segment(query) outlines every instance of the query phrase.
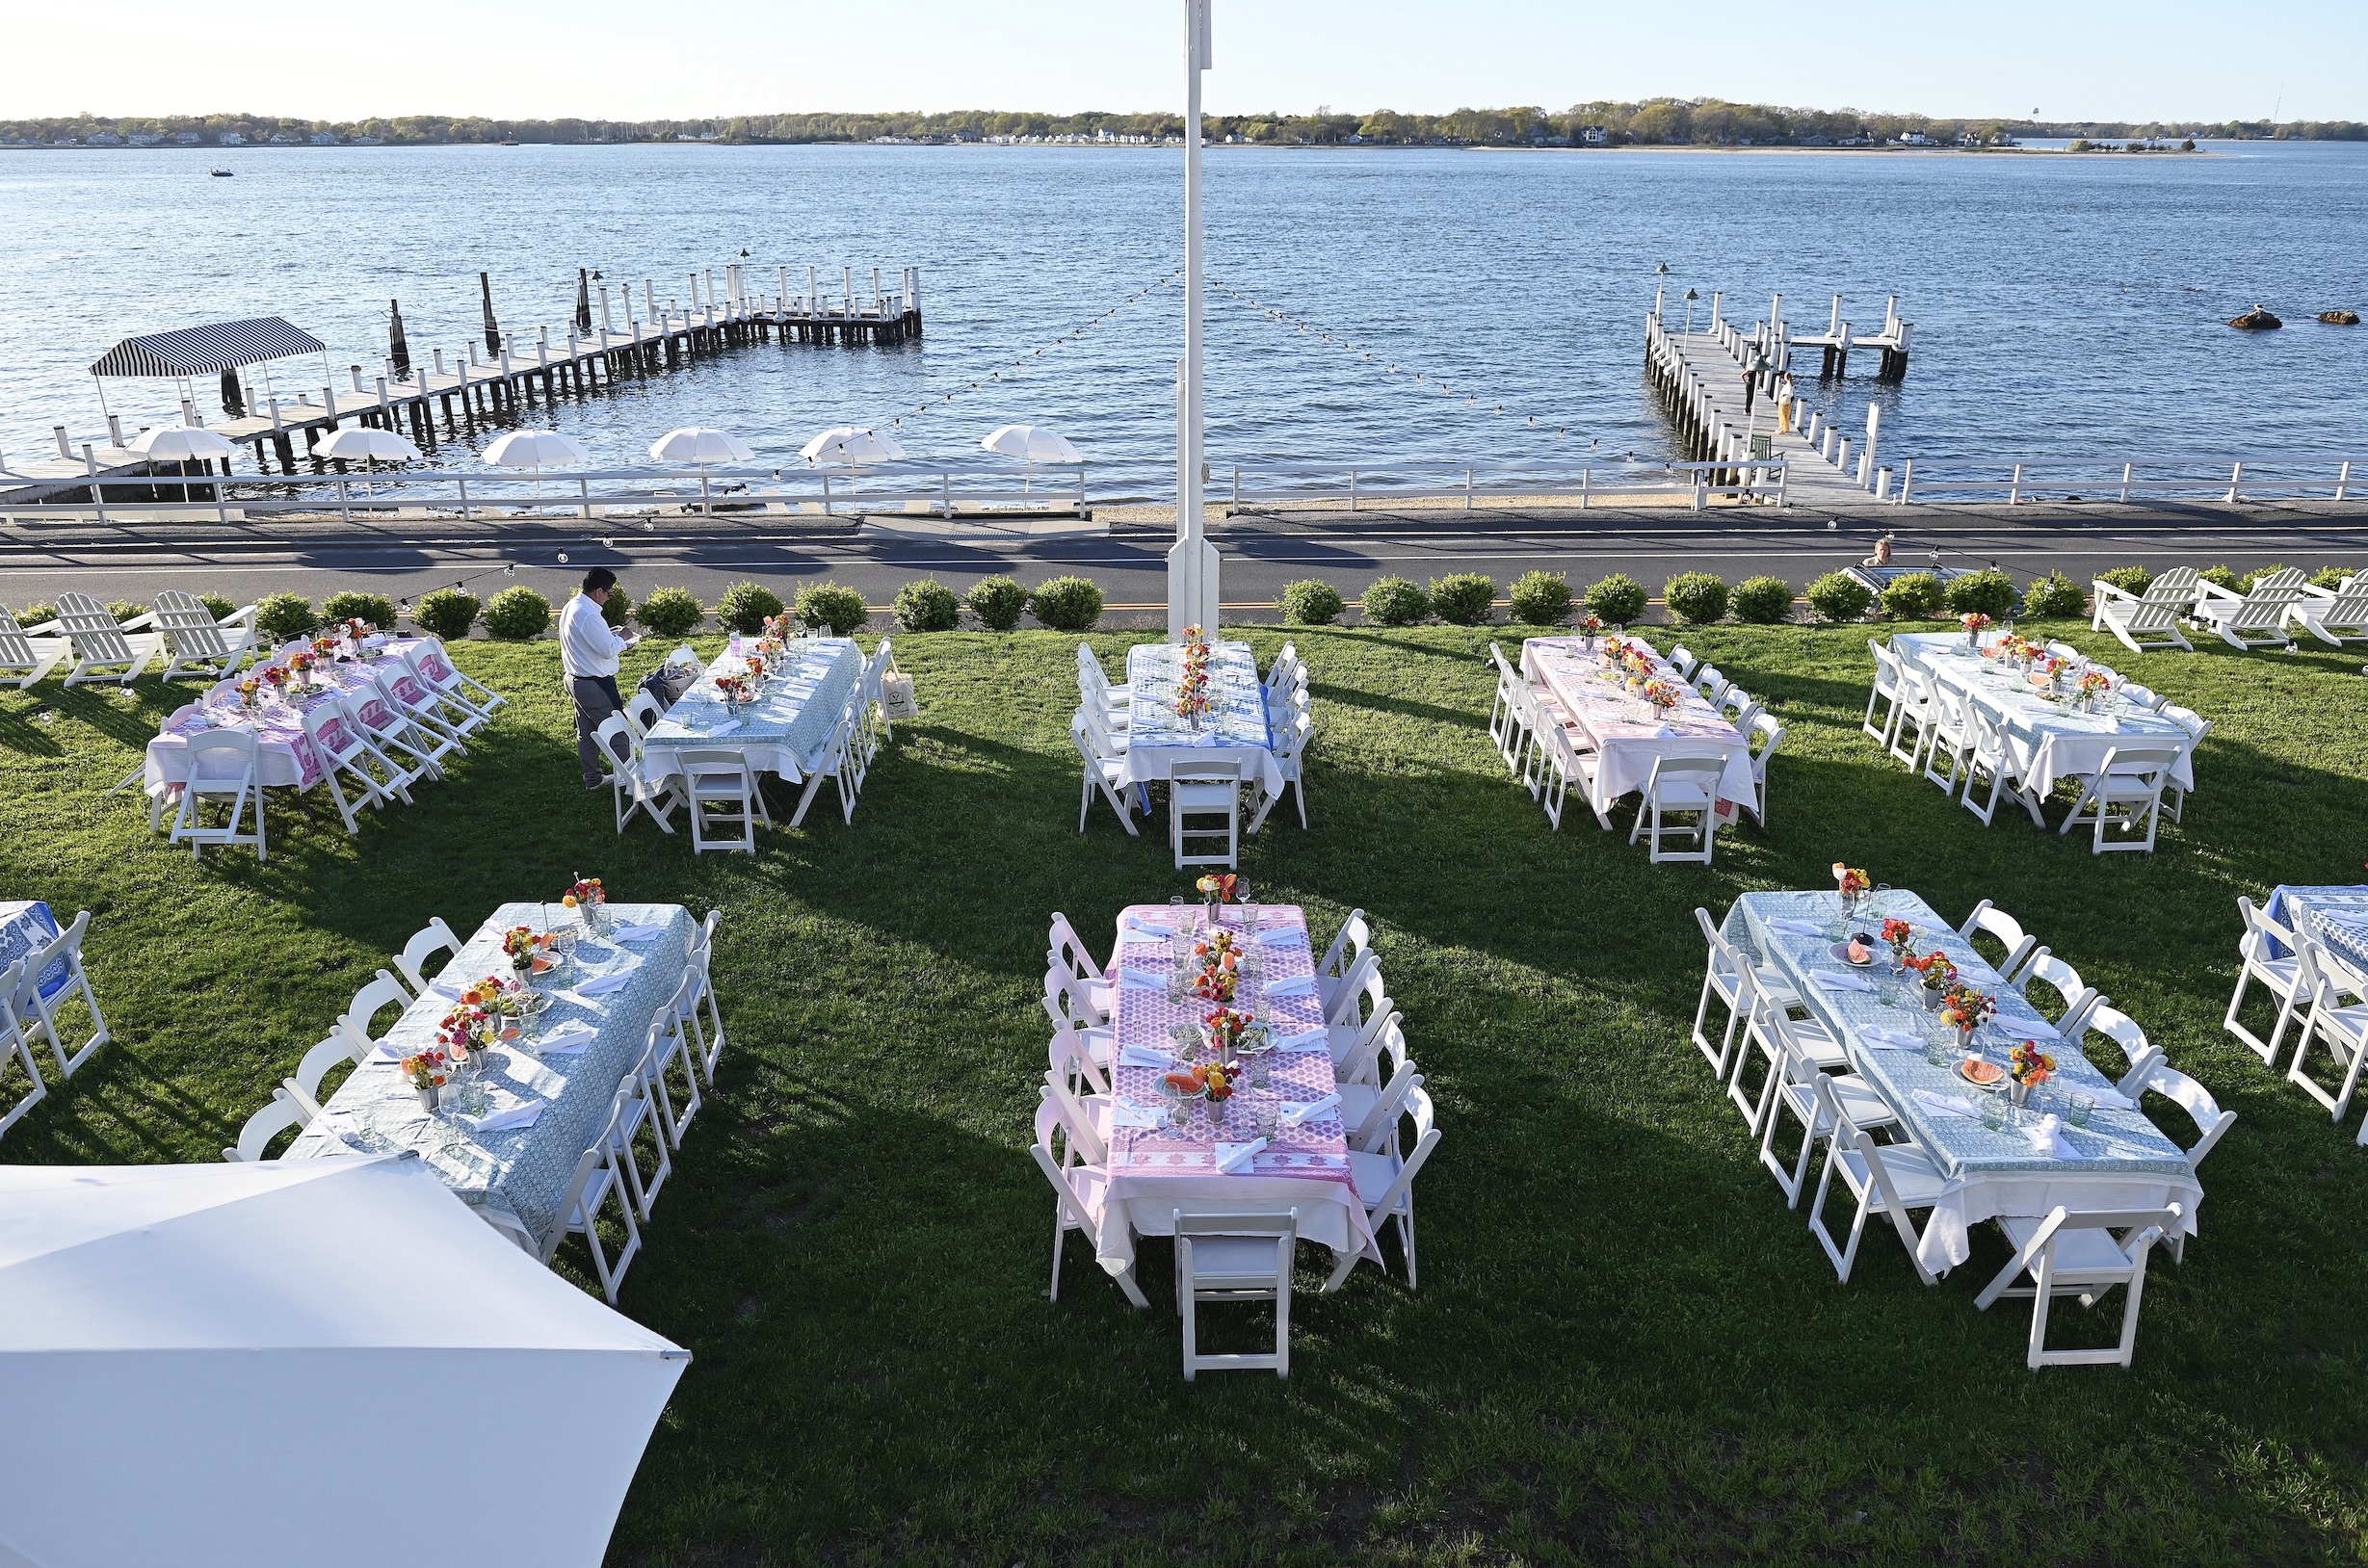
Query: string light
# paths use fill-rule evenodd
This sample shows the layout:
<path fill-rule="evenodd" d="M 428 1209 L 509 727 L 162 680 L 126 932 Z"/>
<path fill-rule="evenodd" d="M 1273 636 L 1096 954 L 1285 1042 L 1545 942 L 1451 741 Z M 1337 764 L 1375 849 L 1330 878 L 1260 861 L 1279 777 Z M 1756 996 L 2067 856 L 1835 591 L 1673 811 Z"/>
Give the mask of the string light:
<path fill-rule="evenodd" d="M 999 364 L 985 380 L 974 379 L 932 392 L 925 400 L 885 421 L 889 427 L 900 427 L 906 418 L 915 418 L 934 409 L 939 409 L 963 394 L 1005 379 L 1008 373 L 1015 381 L 1028 361 L 1082 341 L 1089 331 L 1180 279 L 1184 271 L 1180 268 L 1151 281 L 1098 314 L 1032 350 L 1018 353 L 1006 365 Z"/>

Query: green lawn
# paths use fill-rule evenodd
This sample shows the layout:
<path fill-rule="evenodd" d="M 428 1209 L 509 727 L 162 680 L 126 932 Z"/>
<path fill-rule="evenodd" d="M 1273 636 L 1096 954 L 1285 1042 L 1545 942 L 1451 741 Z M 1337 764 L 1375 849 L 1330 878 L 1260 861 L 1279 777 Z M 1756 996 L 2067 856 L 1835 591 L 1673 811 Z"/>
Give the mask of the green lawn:
<path fill-rule="evenodd" d="M 1293 1374 L 1180 1377 L 1171 1312 L 1132 1313 L 1073 1241 L 1060 1303 L 1045 1301 L 1053 1200 L 1025 1150 L 1047 1032 L 1038 1002 L 1048 910 L 1103 941 L 1120 905 L 1183 890 L 1158 833 L 1128 840 L 1103 806 L 1077 835 L 1070 639 L 1043 633 L 898 638 L 925 714 L 883 754 L 852 829 L 824 802 L 757 858 L 704 857 L 645 826 L 613 837 L 608 797 L 579 790 L 553 645 L 464 645 L 461 662 L 516 701 L 451 780 L 349 840 L 327 810 L 277 810 L 271 862 L 216 850 L 202 867 L 150 837 L 136 796 L 104 797 L 172 701 L 146 681 L 128 703 L 91 688 L 0 694 L 0 893 L 94 912 L 90 953 L 118 1040 L 10 1134 L 6 1159 L 87 1163 L 212 1159 L 366 978 L 432 913 L 467 932 L 498 902 L 599 874 L 618 897 L 724 909 L 716 975 L 735 1044 L 623 1293 L 625 1310 L 697 1352 L 626 1503 L 612 1555 L 618 1563 L 1736 1560 L 2359 1561 L 2368 1556 L 2368 1152 L 2222 1031 L 2243 892 L 2360 879 L 2368 745 L 2357 654 L 2131 656 L 2078 628 L 2075 639 L 2219 724 L 2198 759 L 2201 789 L 2155 854 L 2102 858 L 2011 813 L 1987 830 L 1857 732 L 1870 666 L 1860 633 L 1785 627 L 1687 635 L 1793 726 L 1776 769 L 1772 828 L 1722 834 L 1716 868 L 1656 867 L 1576 810 L 1557 836 L 1489 747 L 1485 631 L 1302 631 L 1321 725 L 1310 762 L 1312 831 L 1276 820 L 1244 853 L 1260 898 L 1304 902 L 1322 935 L 1356 905 L 1375 916 L 1384 968 L 1446 1134 L 1419 1185 L 1423 1290 L 1362 1267 L 1343 1294 L 1295 1303 Z M 1703 959 L 1691 911 L 1754 888 L 1818 886 L 1840 856 L 1958 916 L 1990 896 L 2100 985 L 2242 1118 L 2202 1170 L 2210 1199 L 2183 1267 L 2157 1253 L 2135 1369 L 2023 1370 L 2028 1306 L 1971 1307 L 2005 1248 L 1987 1233 L 1971 1266 L 1926 1291 L 1887 1232 L 1873 1234 L 1847 1288 L 1778 1195 L 1686 1034 Z M 1146 1244 L 1144 1286 L 1166 1302 L 1167 1247 Z M 2060 1331 L 2108 1330 L 2066 1305 Z"/>

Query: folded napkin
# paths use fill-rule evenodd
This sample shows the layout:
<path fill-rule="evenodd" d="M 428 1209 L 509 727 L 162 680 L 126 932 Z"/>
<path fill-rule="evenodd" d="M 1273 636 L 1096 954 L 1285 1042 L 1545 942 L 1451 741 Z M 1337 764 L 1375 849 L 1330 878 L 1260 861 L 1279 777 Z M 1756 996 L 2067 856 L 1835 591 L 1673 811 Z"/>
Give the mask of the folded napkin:
<path fill-rule="evenodd" d="M 580 1053 L 598 1037 L 598 1030 L 580 1021 L 571 1021 L 555 1027 L 533 1044 L 533 1049 L 539 1055 L 563 1055 Z"/>
<path fill-rule="evenodd" d="M 735 732 L 742 728 L 742 721 L 736 719 L 730 719 L 707 730 L 703 733 L 710 738 L 722 737 Z"/>
<path fill-rule="evenodd" d="M 1840 972 L 1821 970 L 1811 971 L 1811 979 L 1827 990 L 1870 992 L 1876 989 L 1871 982 L 1857 976 Z"/>
<path fill-rule="evenodd" d="M 1278 1050 L 1301 1052 L 1322 1049 L 1329 1051 L 1329 1032 L 1328 1029 L 1319 1028 L 1277 1039 Z"/>
<path fill-rule="evenodd" d="M 578 994 L 588 996 L 599 996 L 621 989 L 630 982 L 633 974 L 641 966 L 638 959 L 616 967 L 579 982 L 575 989 Z"/>
<path fill-rule="evenodd" d="M 1123 1099 L 1118 1099 L 1112 1105 L 1112 1123 L 1114 1128 L 1151 1128 L 1158 1125 L 1159 1117 L 1154 1111 Z"/>
<path fill-rule="evenodd" d="M 1261 945 L 1273 947 L 1289 947 L 1295 945 L 1303 936 L 1303 928 L 1296 925 L 1263 929 L 1256 936 Z"/>
<path fill-rule="evenodd" d="M 2038 1152 L 2058 1159 L 2089 1159 L 2064 1137 L 2059 1116 L 2049 1114 L 2033 1123 L 2024 1125 L 2021 1130 Z"/>
<path fill-rule="evenodd" d="M 1155 924 L 1139 917 L 1129 915 L 1124 923 L 1127 930 L 1145 936 L 1160 939 L 1167 939 L 1173 936 L 1175 928 L 1172 924 Z"/>
<path fill-rule="evenodd" d="M 622 926 L 614 932 L 613 941 L 619 943 L 637 943 L 649 940 L 663 934 L 668 928 L 663 924 Z"/>
<path fill-rule="evenodd" d="M 422 994 L 446 1002 L 457 1002 L 463 987 L 460 979 L 446 971 L 429 980 Z"/>
<path fill-rule="evenodd" d="M 1268 1147 L 1267 1140 L 1261 1137 L 1246 1143 L 1218 1143 L 1217 1148 L 1217 1167 L 1220 1173 L 1230 1173 L 1238 1171 L 1249 1165 L 1254 1156 Z"/>
<path fill-rule="evenodd" d="M 2034 1019 L 2001 1020 L 1999 1027 L 2036 1040 L 2061 1040 L 2063 1036 L 2060 1031 L 2042 1020 Z"/>
<path fill-rule="evenodd" d="M 1788 918 L 1770 918 L 1765 923 L 1773 929 L 1788 933 L 1808 936 L 1818 936 L 1825 934 L 1825 928 L 1810 922 Z"/>
<path fill-rule="evenodd" d="M 354 1111 L 349 1109 L 330 1109 L 324 1111 L 317 1123 L 325 1133 L 342 1138 L 349 1138 L 360 1133 L 359 1123 Z"/>
<path fill-rule="evenodd" d="M 1991 966 L 1977 957 L 1969 957 L 1955 961 L 1961 977 L 1967 980 L 1977 984 L 1988 984 L 2001 983 L 2003 979 Z"/>
<path fill-rule="evenodd" d="M 544 1107 L 544 1101 L 529 1100 L 517 1106 L 474 1117 L 462 1115 L 455 1118 L 462 1125 L 480 1133 L 526 1128 L 535 1125 Z"/>
<path fill-rule="evenodd" d="M 1884 1028 L 1869 1027 L 1859 1031 L 1869 1043 L 1881 1049 L 1922 1052 L 1924 1041 L 1912 1034 Z"/>
<path fill-rule="evenodd" d="M 1920 1105 L 1933 1111 L 1971 1119 L 1979 1119 L 1980 1113 L 1975 1108 L 1960 1099 L 1945 1096 L 1920 1088 L 1911 1091 L 1911 1097 Z"/>
<path fill-rule="evenodd" d="M 1315 983 L 1313 976 L 1300 976 L 1282 980 L 1268 980 L 1264 988 L 1268 997 L 1283 997 L 1311 996 L 1315 994 Z"/>
<path fill-rule="evenodd" d="M 1302 1104 L 1285 1103 L 1280 1109 L 1279 1120 L 1282 1125 L 1299 1126 L 1340 1105 L 1340 1095 L 1336 1092 L 1329 1092 L 1316 1100 Z"/>
<path fill-rule="evenodd" d="M 1171 1055 L 1155 1047 L 1134 1044 L 1120 1046 L 1116 1062 L 1120 1066 L 1156 1069 L 1164 1071 L 1172 1069 L 1175 1063 Z"/>
<path fill-rule="evenodd" d="M 1165 978 L 1156 974 L 1131 966 L 1122 966 L 1119 972 L 1120 988 L 1153 990 L 1164 989 L 1167 983 Z"/>
<path fill-rule="evenodd" d="M 2140 1109 L 2138 1101 L 2122 1094 L 2115 1086 L 2099 1085 L 2076 1086 L 2070 1091 L 2087 1095 L 2095 1101 L 2096 1105 L 2133 1111 Z"/>
<path fill-rule="evenodd" d="M 409 1052 L 390 1042 L 382 1042 L 376 1045 L 360 1065 L 367 1065 L 375 1063 L 397 1063 Z"/>

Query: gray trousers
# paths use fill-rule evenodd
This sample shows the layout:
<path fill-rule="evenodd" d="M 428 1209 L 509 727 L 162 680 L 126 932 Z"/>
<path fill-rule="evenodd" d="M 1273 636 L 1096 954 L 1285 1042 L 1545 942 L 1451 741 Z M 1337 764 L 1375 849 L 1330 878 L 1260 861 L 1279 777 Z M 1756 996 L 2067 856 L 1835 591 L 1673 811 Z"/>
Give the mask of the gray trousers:
<path fill-rule="evenodd" d="M 598 785 L 607 780 L 607 771 L 601 760 L 597 730 L 609 716 L 622 711 L 624 703 L 614 676 L 571 678 L 569 685 L 575 711 L 579 761 L 587 788 Z"/>

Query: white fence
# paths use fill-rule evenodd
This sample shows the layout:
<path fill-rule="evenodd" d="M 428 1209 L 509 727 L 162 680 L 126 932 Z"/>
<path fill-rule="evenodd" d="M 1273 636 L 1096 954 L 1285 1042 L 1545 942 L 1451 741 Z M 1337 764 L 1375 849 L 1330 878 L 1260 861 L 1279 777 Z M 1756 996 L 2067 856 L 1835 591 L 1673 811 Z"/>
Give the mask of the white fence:
<path fill-rule="evenodd" d="M 2368 501 L 2368 462 L 2319 454 L 2102 459 L 2091 458 L 1911 460 L 1906 465 L 1896 501 L 1959 502 L 2005 499 L 2010 504 L 2064 501 L 2076 497 L 2084 502 L 2185 499 L 2233 504 L 2245 501 L 2292 500 Z"/>
<path fill-rule="evenodd" d="M 1579 465 L 1512 460 L 1459 462 L 1439 458 L 1343 463 L 1279 462 L 1231 465 L 1227 500 L 1237 510 L 1264 505 L 1342 506 L 1354 512 L 1368 505 L 1450 501 L 1473 510 L 1482 502 L 1540 500 L 1574 503 L 1583 510 L 1595 501 L 1681 500 L 1701 510 L 1713 497 L 1760 498 L 1785 505 L 1785 464 L 1779 460 L 1688 463 L 1610 462 Z"/>

